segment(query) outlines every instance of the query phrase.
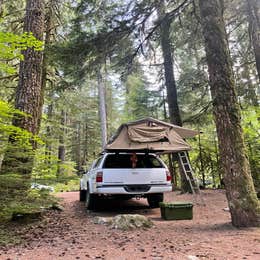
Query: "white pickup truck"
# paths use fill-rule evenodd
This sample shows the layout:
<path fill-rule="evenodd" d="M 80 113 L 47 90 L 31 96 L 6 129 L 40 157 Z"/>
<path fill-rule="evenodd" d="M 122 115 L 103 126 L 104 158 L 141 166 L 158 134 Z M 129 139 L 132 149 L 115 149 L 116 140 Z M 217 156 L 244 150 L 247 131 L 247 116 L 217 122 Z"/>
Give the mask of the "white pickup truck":
<path fill-rule="evenodd" d="M 151 208 L 152 207 L 159 207 L 159 202 L 163 202 L 163 193 L 168 192 L 172 190 L 171 180 L 171 176 L 164 162 L 154 154 L 136 153 L 105 153 L 93 163 L 89 171 L 83 175 L 80 181 L 80 201 L 85 201 L 87 209 L 94 209 L 98 201 L 106 196 L 121 197 L 129 198 L 136 197 L 146 197 Z"/>

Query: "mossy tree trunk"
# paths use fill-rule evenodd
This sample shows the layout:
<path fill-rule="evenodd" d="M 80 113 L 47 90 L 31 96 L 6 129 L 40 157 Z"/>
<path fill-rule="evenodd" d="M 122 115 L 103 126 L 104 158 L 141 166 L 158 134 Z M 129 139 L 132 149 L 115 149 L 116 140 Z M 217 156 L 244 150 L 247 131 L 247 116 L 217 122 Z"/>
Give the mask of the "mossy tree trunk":
<path fill-rule="evenodd" d="M 13 125 L 28 131 L 34 135 L 38 134 L 42 106 L 41 102 L 42 72 L 42 63 L 43 55 L 42 51 L 35 50 L 34 48 L 28 48 L 23 52 L 24 60 L 20 62 L 19 75 L 19 80 L 15 98 L 15 108 L 21 110 L 29 116 L 18 116 L 14 118 Z M 17 143 L 17 134 L 12 134 L 9 139 L 9 143 L 3 163 L 2 173 L 18 173 L 25 175 L 30 179 L 30 175 L 33 167 L 34 150 L 36 147 L 36 142 L 31 139 L 31 144 L 26 147 Z M 40 0 L 27 0 L 26 7 L 26 12 L 24 22 L 24 32 L 32 33 L 38 40 L 43 40 L 44 24 L 44 1 Z"/>
<path fill-rule="evenodd" d="M 260 205 L 256 195 L 250 171 L 249 163 L 246 154 L 241 125 L 241 120 L 240 109 L 235 91 L 233 71 L 232 70 L 231 61 L 223 17 L 223 2 L 219 0 L 199 0 L 200 8 L 201 20 L 206 50 L 210 84 L 213 103 L 213 110 L 219 143 L 220 157 L 220 161 L 224 176 L 225 187 L 233 225 L 238 227 L 249 226 L 260 226 Z"/>
<path fill-rule="evenodd" d="M 37 134 L 39 129 L 38 124 L 40 120 L 39 118 L 41 114 L 39 109 L 41 102 L 42 73 L 42 67 L 43 51 L 36 51 L 32 48 L 29 48 L 23 52 L 24 60 L 20 62 L 19 79 L 18 87 L 16 92 L 15 107 L 26 113 L 30 116 L 19 119 L 14 121 L 14 125 L 22 128 L 27 130 L 33 134 Z M 37 39 L 41 40 L 43 39 L 44 25 L 44 1 L 38 0 L 27 0 L 25 21 L 24 24 L 24 32 L 31 32 Z"/>

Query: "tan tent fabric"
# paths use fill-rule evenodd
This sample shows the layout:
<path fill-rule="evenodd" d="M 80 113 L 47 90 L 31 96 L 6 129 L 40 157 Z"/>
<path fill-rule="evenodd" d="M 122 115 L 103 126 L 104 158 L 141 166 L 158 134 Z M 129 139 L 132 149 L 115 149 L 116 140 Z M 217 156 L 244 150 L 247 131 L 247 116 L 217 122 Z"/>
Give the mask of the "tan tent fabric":
<path fill-rule="evenodd" d="M 195 136 L 200 133 L 197 131 L 193 130 L 183 127 L 182 127 L 172 124 L 162 121 L 149 117 L 136 121 L 127 123 L 126 125 L 135 125 L 149 122 L 152 124 L 156 124 L 161 126 L 165 126 L 172 127 L 181 137 L 185 139 L 186 138 L 191 138 Z"/>
<path fill-rule="evenodd" d="M 106 147 L 106 150 L 145 150 L 151 150 L 155 152 L 160 152 L 165 153 L 181 151 L 189 150 L 191 149 L 190 145 L 183 140 L 182 138 L 193 137 L 199 132 L 185 128 L 184 128 L 167 123 L 151 118 L 148 118 L 140 120 L 121 125 L 118 130 L 116 134 L 111 138 Z"/>
<path fill-rule="evenodd" d="M 128 135 L 131 141 L 142 143 L 147 142 L 155 142 L 166 138 L 168 141 L 168 127 L 154 126 L 141 126 L 136 125 L 132 126 L 128 126 Z"/>

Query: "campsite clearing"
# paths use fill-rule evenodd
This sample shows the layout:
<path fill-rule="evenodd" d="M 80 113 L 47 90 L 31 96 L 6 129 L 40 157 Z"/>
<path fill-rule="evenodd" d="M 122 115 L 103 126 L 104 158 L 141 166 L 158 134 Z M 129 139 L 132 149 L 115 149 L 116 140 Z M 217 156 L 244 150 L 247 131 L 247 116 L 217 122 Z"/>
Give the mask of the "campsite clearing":
<path fill-rule="evenodd" d="M 202 193 L 207 206 L 194 205 L 194 215 L 193 220 L 169 221 L 163 221 L 160 217 L 159 209 L 149 209 L 146 200 L 134 200 L 118 202 L 105 202 L 102 210 L 95 212 L 86 212 L 84 204 L 78 201 L 78 192 L 71 192 L 58 194 L 64 199 L 64 211 L 50 211 L 43 220 L 27 227 L 20 225 L 9 225 L 9 229 L 22 237 L 23 244 L 0 249 L 0 259 L 17 259 L 21 260 L 34 259 L 40 260 L 67 259 L 141 259 L 175 259 L 179 260 L 186 259 L 212 259 L 221 260 L 242 259 L 257 260 L 260 256 L 260 230 L 256 228 L 244 229 L 235 229 L 230 222 L 230 213 L 226 211 L 227 205 L 224 190 L 204 190 Z M 122 213 L 141 214 L 151 218 L 155 227 L 145 230 L 124 231 L 112 229 L 106 226 L 94 224 L 94 216 L 114 216 Z M 166 201 L 192 201 L 192 196 L 188 194 L 180 195 L 178 191 L 166 194 Z"/>

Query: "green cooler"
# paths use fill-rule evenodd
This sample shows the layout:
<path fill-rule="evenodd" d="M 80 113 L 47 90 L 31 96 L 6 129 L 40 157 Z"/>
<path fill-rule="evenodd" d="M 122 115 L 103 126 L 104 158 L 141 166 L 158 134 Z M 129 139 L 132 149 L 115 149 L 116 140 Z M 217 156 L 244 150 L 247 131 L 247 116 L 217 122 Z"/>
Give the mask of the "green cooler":
<path fill-rule="evenodd" d="M 163 219 L 168 220 L 188 220 L 193 218 L 193 204 L 190 202 L 179 202 L 165 203 L 161 202 L 160 204 L 161 216 Z"/>

